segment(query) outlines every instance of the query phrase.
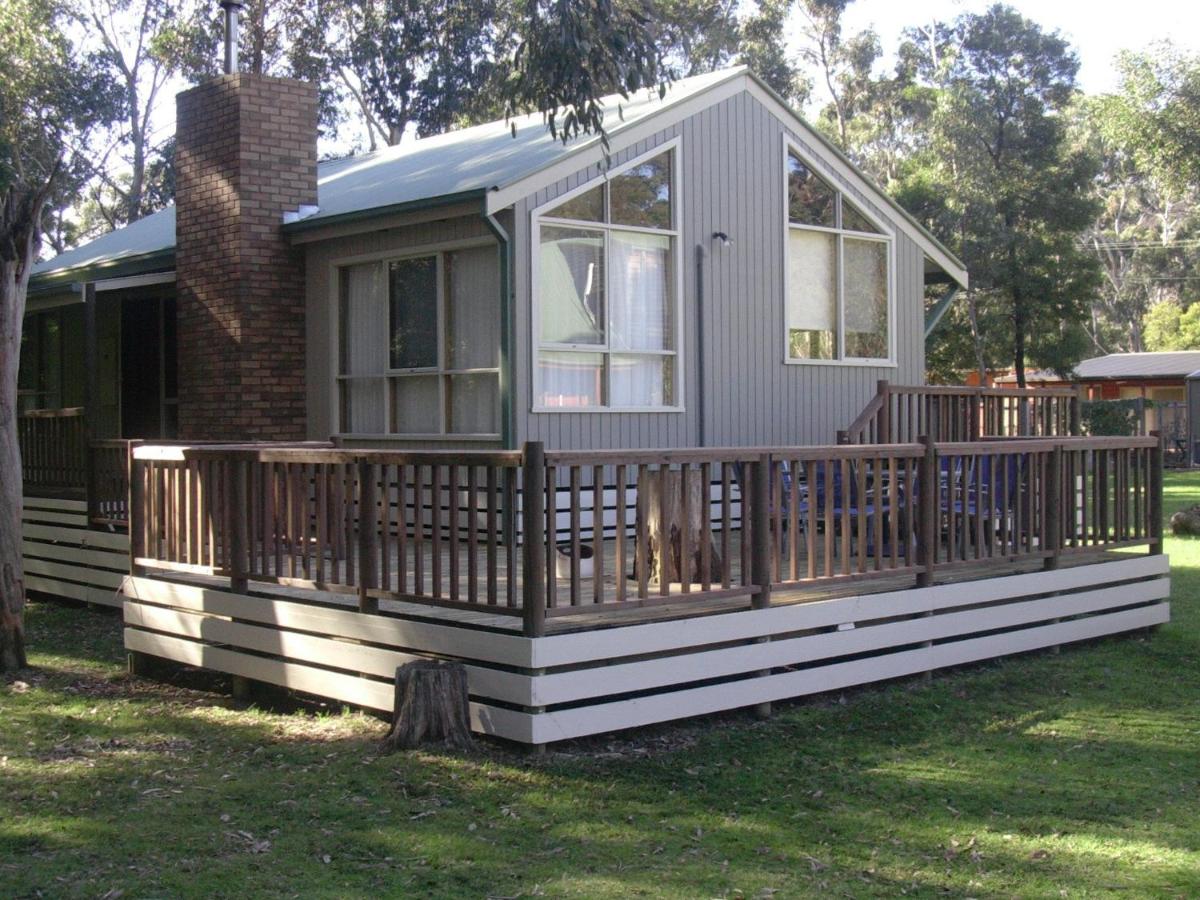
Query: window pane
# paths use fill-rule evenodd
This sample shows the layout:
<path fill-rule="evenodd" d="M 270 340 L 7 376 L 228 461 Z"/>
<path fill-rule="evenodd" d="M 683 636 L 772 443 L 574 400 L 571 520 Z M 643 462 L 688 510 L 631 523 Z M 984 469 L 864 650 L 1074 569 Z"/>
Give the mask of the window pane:
<path fill-rule="evenodd" d="M 441 432 L 439 376 L 429 375 L 393 378 L 393 429 L 396 434 L 429 434 Z"/>
<path fill-rule="evenodd" d="M 391 326 L 390 362 L 393 369 L 433 367 L 437 365 L 437 257 L 430 256 L 392 262 L 389 267 Z"/>
<path fill-rule="evenodd" d="M 661 356 L 625 356 L 613 354 L 610 364 L 610 383 L 611 405 L 615 407 L 650 407 L 674 405 L 674 358 Z"/>
<path fill-rule="evenodd" d="M 880 233 L 878 228 L 862 213 L 851 204 L 843 194 L 842 209 L 843 228 L 847 230 L 869 233 Z"/>
<path fill-rule="evenodd" d="M 640 233 L 611 231 L 610 236 L 611 257 L 608 268 L 611 347 L 617 349 L 662 350 L 673 348 L 672 306 L 670 237 Z"/>
<path fill-rule="evenodd" d="M 835 212 L 835 191 L 814 173 L 808 166 L 795 156 L 789 153 L 787 158 L 788 170 L 788 199 L 790 220 L 795 223 L 832 227 L 836 227 Z"/>
<path fill-rule="evenodd" d="M 791 229 L 789 233 L 787 319 L 790 357 L 800 359 L 833 359 L 836 354 L 836 331 L 837 323 L 835 278 L 836 268 L 836 237 L 831 234 Z"/>
<path fill-rule="evenodd" d="M 632 225 L 659 228 L 671 228 L 671 201 L 670 197 L 671 175 L 671 153 L 667 152 L 641 163 L 610 180 L 610 221 L 614 224 Z"/>
<path fill-rule="evenodd" d="M 444 255 L 448 282 L 447 365 L 454 369 L 493 368 L 499 366 L 499 269 L 496 247 L 491 246 L 453 252 Z"/>
<path fill-rule="evenodd" d="M 604 220 L 603 191 L 603 186 L 599 185 L 594 188 L 572 198 L 545 212 L 544 215 L 553 217 L 600 222 Z"/>
<path fill-rule="evenodd" d="M 555 343 L 600 344 L 604 342 L 603 302 L 604 254 L 604 236 L 602 231 L 550 226 L 542 226 L 539 254 L 539 297 L 542 341 Z"/>
<path fill-rule="evenodd" d="M 341 281 L 340 374 L 380 374 L 386 369 L 388 357 L 386 333 L 382 327 L 384 306 L 386 299 L 385 268 L 380 262 L 342 268 L 340 275 Z"/>
<path fill-rule="evenodd" d="M 382 434 L 387 432 L 385 417 L 385 383 L 383 378 L 355 378 L 341 381 L 341 432 L 357 434 Z"/>
<path fill-rule="evenodd" d="M 541 393 L 537 400 L 538 405 L 548 407 L 594 407 L 602 404 L 603 355 L 599 354 L 543 351 L 539 354 L 538 363 Z"/>
<path fill-rule="evenodd" d="M 886 359 L 888 355 L 888 320 L 887 245 L 882 242 L 845 238 L 844 245 L 845 348 L 846 357 Z"/>
<path fill-rule="evenodd" d="M 448 384 L 450 395 L 449 403 L 450 417 L 447 431 L 460 434 L 497 434 L 499 430 L 499 401 L 497 376 L 488 374 L 450 376 Z"/>

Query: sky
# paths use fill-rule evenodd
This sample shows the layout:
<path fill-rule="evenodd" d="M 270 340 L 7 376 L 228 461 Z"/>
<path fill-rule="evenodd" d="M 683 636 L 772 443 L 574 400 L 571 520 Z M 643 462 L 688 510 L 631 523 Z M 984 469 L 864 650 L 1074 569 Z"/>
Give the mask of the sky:
<path fill-rule="evenodd" d="M 1153 41 L 1169 38 L 1179 47 L 1194 52 L 1200 51 L 1200 3 L 1191 0 L 1071 0 L 1007 0 L 1009 4 L 1047 30 L 1059 29 L 1075 49 L 1081 63 L 1079 82 L 1085 93 L 1103 93 L 1117 88 L 1117 77 L 1112 59 L 1121 49 L 1140 50 Z M 992 3 L 987 0 L 854 0 L 845 13 L 844 33 L 851 33 L 872 25 L 879 34 L 886 54 L 890 55 L 903 28 L 923 19 L 949 20 L 964 12 L 982 12 Z"/>

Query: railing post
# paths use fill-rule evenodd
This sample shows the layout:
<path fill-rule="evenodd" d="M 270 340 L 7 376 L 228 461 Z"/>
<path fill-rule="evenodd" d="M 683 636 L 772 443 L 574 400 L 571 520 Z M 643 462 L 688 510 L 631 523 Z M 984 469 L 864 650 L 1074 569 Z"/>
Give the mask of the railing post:
<path fill-rule="evenodd" d="M 374 465 L 364 460 L 357 462 L 358 499 L 358 603 L 360 612 L 373 613 L 378 612 L 378 598 L 370 595 L 369 591 L 378 587 L 377 530 L 378 521 Z M 440 502 L 440 498 L 435 498 L 435 502 Z"/>
<path fill-rule="evenodd" d="M 982 388 L 978 388 L 969 405 L 969 441 L 978 442 L 981 438 L 983 429 L 982 420 L 985 414 L 986 397 Z"/>
<path fill-rule="evenodd" d="M 770 607 L 771 578 L 770 563 L 770 543 L 771 539 L 769 497 L 770 473 L 772 462 L 770 454 L 762 454 L 753 465 L 751 488 L 751 572 L 754 587 L 753 608 L 764 609 Z"/>
<path fill-rule="evenodd" d="M 540 442 L 525 442 L 523 449 L 522 472 L 522 593 L 523 633 L 530 638 L 545 634 L 546 602 L 546 563 L 545 498 L 546 482 L 544 445 Z"/>
<path fill-rule="evenodd" d="M 1081 385 L 1076 387 L 1075 392 L 1070 399 L 1069 416 L 1069 431 L 1072 436 L 1078 436 L 1082 435 L 1082 407 L 1084 387 Z"/>
<path fill-rule="evenodd" d="M 919 480 L 920 488 L 917 499 L 917 562 L 920 567 L 916 582 L 918 587 L 925 587 L 932 583 L 936 554 L 937 530 L 939 517 L 938 502 L 940 491 L 937 456 L 935 443 L 931 436 L 923 435 L 918 438 L 924 449 L 920 465 Z"/>
<path fill-rule="evenodd" d="M 1043 507 L 1046 517 L 1047 549 L 1051 554 L 1044 559 L 1044 570 L 1058 569 L 1060 552 L 1062 548 L 1062 473 L 1064 454 L 1062 444 L 1057 444 L 1051 452 L 1045 482 L 1043 486 Z"/>
<path fill-rule="evenodd" d="M 246 552 L 247 548 L 247 518 L 249 506 L 245 463 L 234 454 L 227 458 L 228 472 L 227 489 L 229 500 L 228 515 L 231 528 L 229 550 L 230 582 L 231 591 L 241 594 L 247 590 L 248 584 Z"/>
<path fill-rule="evenodd" d="M 1150 555 L 1160 555 L 1163 551 L 1163 465 L 1164 443 L 1162 432 L 1156 430 L 1151 432 L 1157 442 L 1151 454 L 1148 512 L 1150 518 L 1149 527 L 1150 540 L 1149 551 Z"/>
<path fill-rule="evenodd" d="M 751 487 L 751 551 L 750 558 L 752 582 L 755 590 L 752 600 L 752 609 L 766 609 L 770 606 L 772 574 L 771 569 L 771 531 L 769 503 L 771 472 L 773 461 L 770 454 L 762 454 L 752 466 Z M 761 718 L 768 718 L 773 710 L 770 701 L 755 705 L 755 715 Z M 759 671 L 759 675 L 765 677 L 771 674 L 770 669 Z M 758 639 L 759 643 L 770 642 L 769 635 Z M 843 432 L 839 437 L 839 443 L 845 443 L 841 439 Z"/>
<path fill-rule="evenodd" d="M 127 498 L 128 509 L 127 513 L 130 553 L 130 575 L 135 577 L 143 573 L 136 560 L 146 557 L 145 538 L 145 488 L 142 474 L 138 470 L 134 454 L 139 442 L 130 440 L 127 449 L 128 491 Z"/>

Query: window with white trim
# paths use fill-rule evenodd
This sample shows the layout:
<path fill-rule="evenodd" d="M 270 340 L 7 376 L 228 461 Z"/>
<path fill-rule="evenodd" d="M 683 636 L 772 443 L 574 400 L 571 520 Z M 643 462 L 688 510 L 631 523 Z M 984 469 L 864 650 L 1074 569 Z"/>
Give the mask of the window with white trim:
<path fill-rule="evenodd" d="M 498 262 L 494 244 L 340 267 L 339 371 L 341 433 L 365 435 L 445 435 L 498 436 L 500 430 L 499 373 L 500 332 Z"/>
<path fill-rule="evenodd" d="M 790 147 L 787 152 L 787 296 L 785 300 L 788 361 L 839 360 L 886 362 L 890 357 L 891 239 L 844 195 L 815 173 Z"/>
<path fill-rule="evenodd" d="M 537 348 L 534 407 L 546 409 L 634 409 L 678 406 L 678 292 L 676 266 L 677 216 L 673 184 L 674 150 L 668 150 L 619 170 L 591 187 L 542 212 L 535 219 L 537 315 Z"/>

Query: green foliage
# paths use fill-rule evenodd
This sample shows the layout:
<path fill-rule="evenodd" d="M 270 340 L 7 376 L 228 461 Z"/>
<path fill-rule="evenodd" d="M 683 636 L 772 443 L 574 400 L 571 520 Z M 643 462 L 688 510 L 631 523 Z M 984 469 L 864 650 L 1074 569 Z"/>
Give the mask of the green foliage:
<path fill-rule="evenodd" d="M 1114 138 L 1131 151 L 1138 166 L 1159 178 L 1179 193 L 1200 185 L 1200 57 L 1184 53 L 1168 42 L 1161 42 L 1148 53 L 1120 53 L 1117 64 L 1122 76 L 1122 91 L 1106 101 L 1109 129 Z"/>
<path fill-rule="evenodd" d="M 1144 318 L 1144 338 L 1146 349 L 1152 351 L 1169 351 L 1200 350 L 1200 304 L 1193 304 L 1185 309 L 1172 300 L 1164 300 L 1150 307 Z"/>
<path fill-rule="evenodd" d="M 1138 400 L 1100 400 L 1084 401 L 1081 405 L 1081 422 L 1084 433 L 1093 436 L 1131 436 L 1137 434 L 1140 421 Z M 1143 408 L 1147 408 L 1153 404 L 1145 400 Z"/>

